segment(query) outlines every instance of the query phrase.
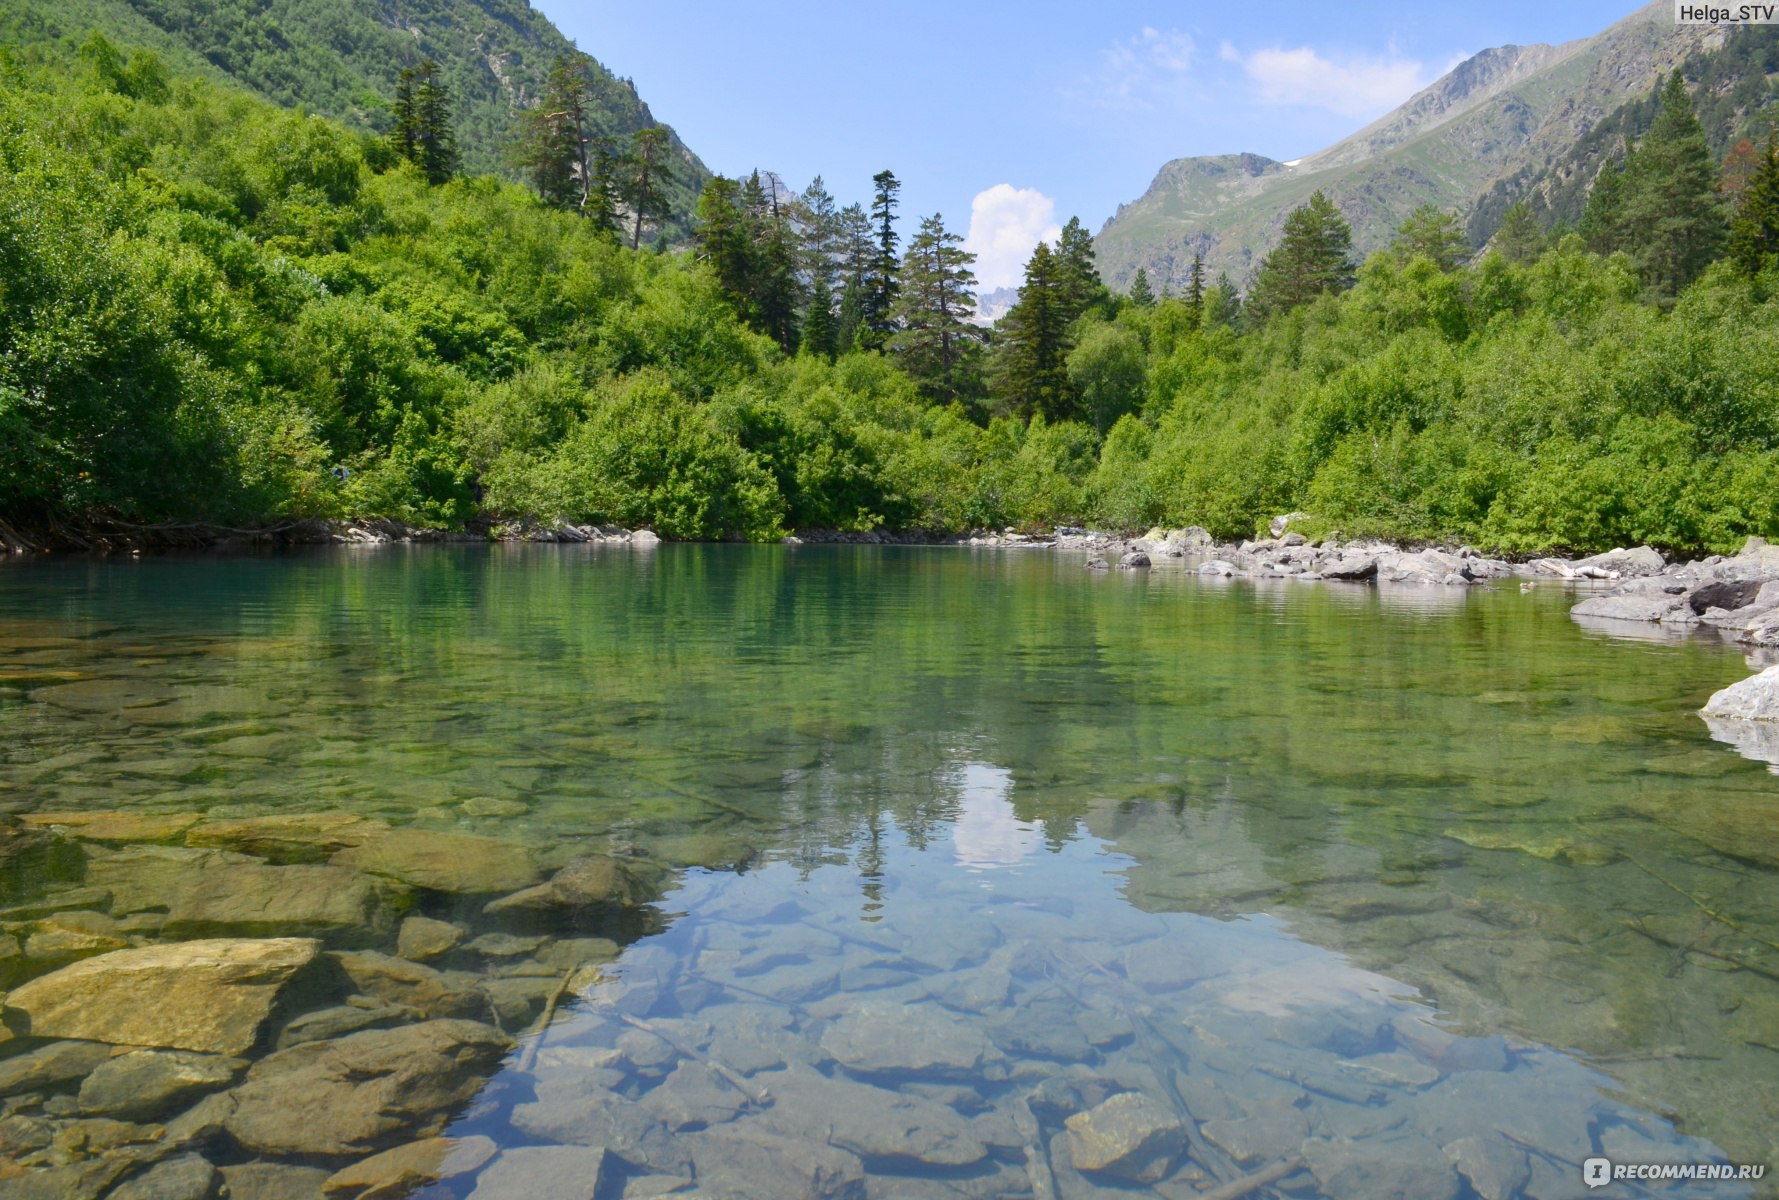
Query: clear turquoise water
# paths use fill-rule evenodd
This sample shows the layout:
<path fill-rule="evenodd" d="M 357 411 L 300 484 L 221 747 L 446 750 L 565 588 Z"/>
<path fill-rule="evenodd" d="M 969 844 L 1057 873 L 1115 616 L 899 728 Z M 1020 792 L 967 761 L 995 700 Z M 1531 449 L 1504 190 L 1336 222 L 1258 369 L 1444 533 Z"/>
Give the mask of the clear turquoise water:
<path fill-rule="evenodd" d="M 1180 572 L 1099 575 L 1045 552 L 930 548 L 665 546 L 651 553 L 587 547 L 376 548 L 274 556 L 12 563 L 0 570 L 0 810 L 204 811 L 214 817 L 323 808 L 527 843 L 557 862 L 588 851 L 637 855 L 676 868 L 652 918 L 630 929 L 610 983 L 564 1005 L 528 1070 L 509 1065 L 460 1124 L 509 1145 L 567 1137 L 552 1115 L 599 1085 L 661 1123 L 648 1098 L 681 1060 L 706 1063 L 737 1038 L 781 1047 L 746 1075 L 798 1096 L 798 1069 L 916 1095 L 976 1122 L 987 1156 L 966 1166 L 863 1153 L 870 1187 L 884 1194 L 1033 1194 L 1025 1142 L 1050 1148 L 1066 1112 L 1119 1089 L 1143 1090 L 1207 1123 L 1278 1106 L 1312 1138 L 1350 1137 L 1380 1150 L 1409 1135 L 1439 1147 L 1474 1130 L 1533 1145 L 1524 1195 L 1558 1195 L 1575 1158 L 1618 1145 L 1779 1164 L 1779 778 L 1712 741 L 1694 709 L 1748 669 L 1731 647 L 1612 639 L 1571 623 L 1560 590 L 1385 591 L 1364 587 L 1203 581 Z M 969 1071 L 863 1066 L 833 1052 L 836 1024 L 863 1010 L 894 1043 L 897 1012 L 987 1037 L 993 1054 Z M 1377 1082 L 1351 1061 L 1384 1053 L 1435 1063 L 1435 1083 Z M 708 1126 L 792 1132 L 799 1108 L 751 1101 Z M 638 1022 L 674 1033 L 663 1062 L 602 1059 Z M 1154 1190 L 1183 1196 L 1236 1168 L 1214 1149 L 1222 1174 L 1186 1165 Z M 1036 1094 L 1036 1138 L 1007 1134 L 1008 1113 Z M 11 878 L 12 902 L 57 880 Z M 696 1121 L 672 1131 L 683 1149 L 710 1132 Z M 1056 1188 L 1095 1191 L 1063 1164 Z M 1436 1054 L 1423 1027 L 1461 1040 Z M 1503 1131 L 1507 1111 L 1545 1118 Z"/>

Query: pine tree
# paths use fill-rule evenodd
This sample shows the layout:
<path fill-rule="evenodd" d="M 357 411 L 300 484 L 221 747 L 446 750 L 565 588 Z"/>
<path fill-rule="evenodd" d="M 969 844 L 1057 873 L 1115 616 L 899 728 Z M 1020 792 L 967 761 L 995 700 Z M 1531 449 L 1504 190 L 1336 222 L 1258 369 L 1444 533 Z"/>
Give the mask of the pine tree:
<path fill-rule="evenodd" d="M 832 292 L 825 280 L 818 276 L 810 285 L 808 300 L 803 317 L 799 344 L 802 352 L 819 355 L 831 360 L 835 356 L 837 331 Z"/>
<path fill-rule="evenodd" d="M 1145 267 L 1139 266 L 1132 281 L 1128 294 L 1131 303 L 1137 308 L 1148 308 L 1154 305 L 1155 299 Z"/>
<path fill-rule="evenodd" d="M 735 180 L 713 175 L 705 184 L 697 204 L 694 242 L 697 259 L 708 266 L 718 283 L 744 320 L 753 321 L 750 309 L 751 276 L 750 249 L 740 201 L 740 190 Z"/>
<path fill-rule="evenodd" d="M 633 136 L 627 174 L 619 193 L 632 212 L 634 221 L 631 242 L 632 250 L 639 246 L 644 223 L 647 218 L 664 216 L 669 210 L 665 189 L 673 179 L 666 160 L 669 145 L 666 127 L 657 125 L 638 130 Z"/>
<path fill-rule="evenodd" d="M 1206 292 L 1204 274 L 1204 262 L 1202 253 L 1195 252 L 1186 290 L 1183 299 L 1191 314 L 1194 327 L 1202 326 Z"/>
<path fill-rule="evenodd" d="M 583 215 L 600 231 L 615 236 L 619 234 L 621 226 L 618 191 L 623 160 L 615 153 L 609 140 L 605 138 L 595 138 L 592 142 L 592 177 L 582 208 Z"/>
<path fill-rule="evenodd" d="M 840 215 L 822 177 L 818 175 L 797 199 L 794 209 L 794 219 L 798 228 L 800 268 L 812 287 L 818 282 L 825 287 L 831 298 L 838 284 L 842 253 Z"/>
<path fill-rule="evenodd" d="M 539 105 L 523 112 L 518 157 L 544 204 L 566 211 L 579 212 L 588 209 L 594 182 L 593 164 L 589 161 L 586 110 L 590 86 L 581 56 L 560 55 L 553 61 Z"/>
<path fill-rule="evenodd" d="M 1674 71 L 1664 88 L 1654 123 L 1625 168 L 1622 228 L 1629 252 L 1646 286 L 1659 300 L 1675 297 L 1718 255 L 1729 232 L 1714 161 L 1679 70 Z"/>
<path fill-rule="evenodd" d="M 1056 252 L 1065 307 L 1069 312 L 1071 322 L 1089 308 L 1104 301 L 1108 295 L 1096 267 L 1091 236 L 1086 232 L 1078 217 L 1071 217 L 1062 230 L 1058 240 Z"/>
<path fill-rule="evenodd" d="M 788 216 L 780 202 L 782 185 L 778 177 L 769 173 L 764 179 L 756 169 L 742 189 L 742 208 L 749 246 L 750 306 L 756 328 L 774 338 L 787 353 L 795 350 L 798 341 L 797 320 L 801 299 L 796 273 L 796 247 Z"/>
<path fill-rule="evenodd" d="M 1262 323 L 1295 309 L 1324 294 L 1335 293 L 1350 287 L 1355 276 L 1351 255 L 1351 230 L 1335 205 L 1318 189 L 1306 204 L 1293 211 L 1286 219 L 1281 243 L 1262 262 L 1246 307 Z"/>
<path fill-rule="evenodd" d="M 1456 215 L 1439 209 L 1431 204 L 1422 204 L 1412 211 L 1399 228 L 1390 249 L 1399 262 L 1405 263 L 1418 255 L 1423 255 L 1431 259 L 1442 273 L 1450 273 L 1469 255 L 1471 249 Z"/>
<path fill-rule="evenodd" d="M 1608 162 L 1602 166 L 1593 183 L 1577 231 L 1587 249 L 1595 253 L 1604 255 L 1613 253 L 1624 247 L 1625 163 Z"/>
<path fill-rule="evenodd" d="M 982 339 L 982 331 L 968 320 L 975 309 L 975 277 L 970 268 L 976 255 L 961 249 L 962 237 L 945 229 L 939 213 L 923 220 L 900 265 L 898 298 L 892 314 L 895 330 L 888 343 L 898 363 L 930 399 L 942 403 L 959 402 L 975 392 L 973 363 Z"/>
<path fill-rule="evenodd" d="M 1029 418 L 1035 412 L 1054 422 L 1076 416 L 1076 405 L 1065 366 L 1070 346 L 1069 329 L 1073 319 L 1066 310 L 1065 292 L 1068 287 L 1060 257 L 1041 241 L 1027 263 L 1017 303 L 1002 319 L 998 327 L 996 392 L 1014 411 Z"/>
<path fill-rule="evenodd" d="M 1523 200 L 1511 206 L 1504 215 L 1502 223 L 1490 244 L 1510 262 L 1522 265 L 1535 261 L 1544 251 L 1546 239 L 1529 205 Z"/>
<path fill-rule="evenodd" d="M 416 68 L 403 69 L 398 75 L 394 105 L 395 124 L 389 136 L 392 148 L 401 156 L 419 167 L 431 184 L 443 184 L 455 175 L 459 160 L 450 114 L 451 105 L 447 88 L 440 78 L 439 64 L 429 59 Z"/>
<path fill-rule="evenodd" d="M 1220 273 L 1214 284 L 1203 292 L 1200 325 L 1205 329 L 1220 327 L 1234 327 L 1240 319 L 1243 307 L 1238 291 L 1226 273 Z"/>
<path fill-rule="evenodd" d="M 1730 236 L 1729 256 L 1740 271 L 1751 276 L 1779 260 L 1779 140 L 1770 138 L 1766 148 L 1743 188 Z"/>
<path fill-rule="evenodd" d="M 899 261 L 897 249 L 899 239 L 894 226 L 900 183 L 891 171 L 885 170 L 873 176 L 874 192 L 870 215 L 876 238 L 876 250 L 864 295 L 866 325 L 874 346 L 881 347 L 893 327 L 892 313 L 898 289 L 896 274 Z"/>

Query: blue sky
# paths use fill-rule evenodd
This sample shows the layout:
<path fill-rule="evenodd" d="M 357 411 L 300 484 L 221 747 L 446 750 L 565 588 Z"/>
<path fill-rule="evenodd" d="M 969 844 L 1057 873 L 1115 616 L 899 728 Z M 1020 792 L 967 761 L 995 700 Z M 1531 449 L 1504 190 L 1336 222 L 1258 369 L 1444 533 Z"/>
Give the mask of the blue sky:
<path fill-rule="evenodd" d="M 906 0 L 896 5 L 824 4 L 803 0 L 652 5 L 598 0 L 532 0 L 576 43 L 619 75 L 632 77 L 657 118 L 670 123 L 713 170 L 730 175 L 771 168 L 799 189 L 819 172 L 840 201 L 868 200 L 871 175 L 888 166 L 902 182 L 904 227 L 937 210 L 960 233 L 970 232 L 984 286 L 1012 283 L 1032 245 L 1073 214 L 1096 231 L 1122 203 L 1139 197 L 1163 162 L 1180 156 L 1248 151 L 1288 160 L 1322 147 L 1388 111 L 1467 55 L 1498 44 L 1564 41 L 1593 34 L 1636 9 L 1632 0 L 1507 0 L 1459 5 L 1363 0 L 1356 3 L 1155 3 L 1138 0 L 1002 3 L 979 0 Z"/>

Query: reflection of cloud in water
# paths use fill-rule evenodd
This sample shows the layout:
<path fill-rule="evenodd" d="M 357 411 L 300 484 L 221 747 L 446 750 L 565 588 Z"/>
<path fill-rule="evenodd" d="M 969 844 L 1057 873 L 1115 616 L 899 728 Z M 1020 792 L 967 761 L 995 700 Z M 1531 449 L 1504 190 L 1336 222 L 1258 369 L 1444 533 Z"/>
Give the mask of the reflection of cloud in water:
<path fill-rule="evenodd" d="M 1279 1017 L 1308 1009 L 1409 1002 L 1416 996 L 1415 990 L 1395 980 L 1355 966 L 1336 956 L 1310 958 L 1233 977 L 1212 989 L 1223 1004 L 1235 1010 Z"/>
<path fill-rule="evenodd" d="M 1043 822 L 1023 822 L 1016 817 L 1010 798 L 1014 782 L 1010 771 L 989 764 L 965 763 L 953 778 L 959 794 L 959 812 L 952 829 L 956 862 L 970 868 L 991 868 L 1016 864 L 1033 854 L 1043 843 Z"/>
<path fill-rule="evenodd" d="M 1772 721 L 1703 717 L 1713 738 L 1733 748 L 1746 759 L 1767 764 L 1772 772 L 1779 775 L 1779 722 Z"/>

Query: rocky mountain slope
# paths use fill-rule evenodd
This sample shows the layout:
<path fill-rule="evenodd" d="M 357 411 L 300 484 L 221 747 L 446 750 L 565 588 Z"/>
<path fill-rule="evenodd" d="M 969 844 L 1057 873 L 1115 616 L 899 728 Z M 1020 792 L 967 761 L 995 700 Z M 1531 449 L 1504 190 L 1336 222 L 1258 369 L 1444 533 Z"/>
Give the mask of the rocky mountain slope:
<path fill-rule="evenodd" d="M 513 174 L 509 155 L 518 112 L 536 102 L 553 59 L 573 44 L 524 0 L 90 0 L 0 0 L 0 45 L 17 46 L 62 39 L 82 40 L 95 29 L 121 45 L 152 47 L 176 70 L 226 78 L 284 106 L 299 106 L 378 133 L 390 125 L 389 105 L 399 71 L 430 58 L 440 63 L 456 104 L 456 132 L 467 172 Z M 656 119 L 631 82 L 594 63 L 591 114 L 596 131 L 621 143 Z M 670 193 L 674 226 L 684 229 L 708 170 L 674 134 L 675 181 Z"/>
<path fill-rule="evenodd" d="M 1139 265 L 1147 267 L 1153 286 L 1182 285 L 1195 253 L 1204 253 L 1209 275 L 1224 271 L 1244 286 L 1261 258 L 1277 241 L 1285 216 L 1320 188 L 1340 206 L 1353 227 L 1356 249 L 1362 254 L 1386 246 L 1400 221 L 1418 204 L 1431 203 L 1469 217 L 1480 199 L 1503 180 L 1531 181 L 1567 155 L 1581 138 L 1628 103 L 1646 100 L 1660 79 L 1675 67 L 1718 52 L 1731 35 L 1722 27 L 1674 25 L 1671 4 L 1658 0 L 1593 37 L 1561 45 L 1504 46 L 1476 54 L 1388 115 L 1332 146 L 1287 164 L 1254 153 L 1177 159 L 1163 167 L 1143 197 L 1121 208 L 1095 238 L 1101 272 L 1116 289 L 1126 286 Z"/>

